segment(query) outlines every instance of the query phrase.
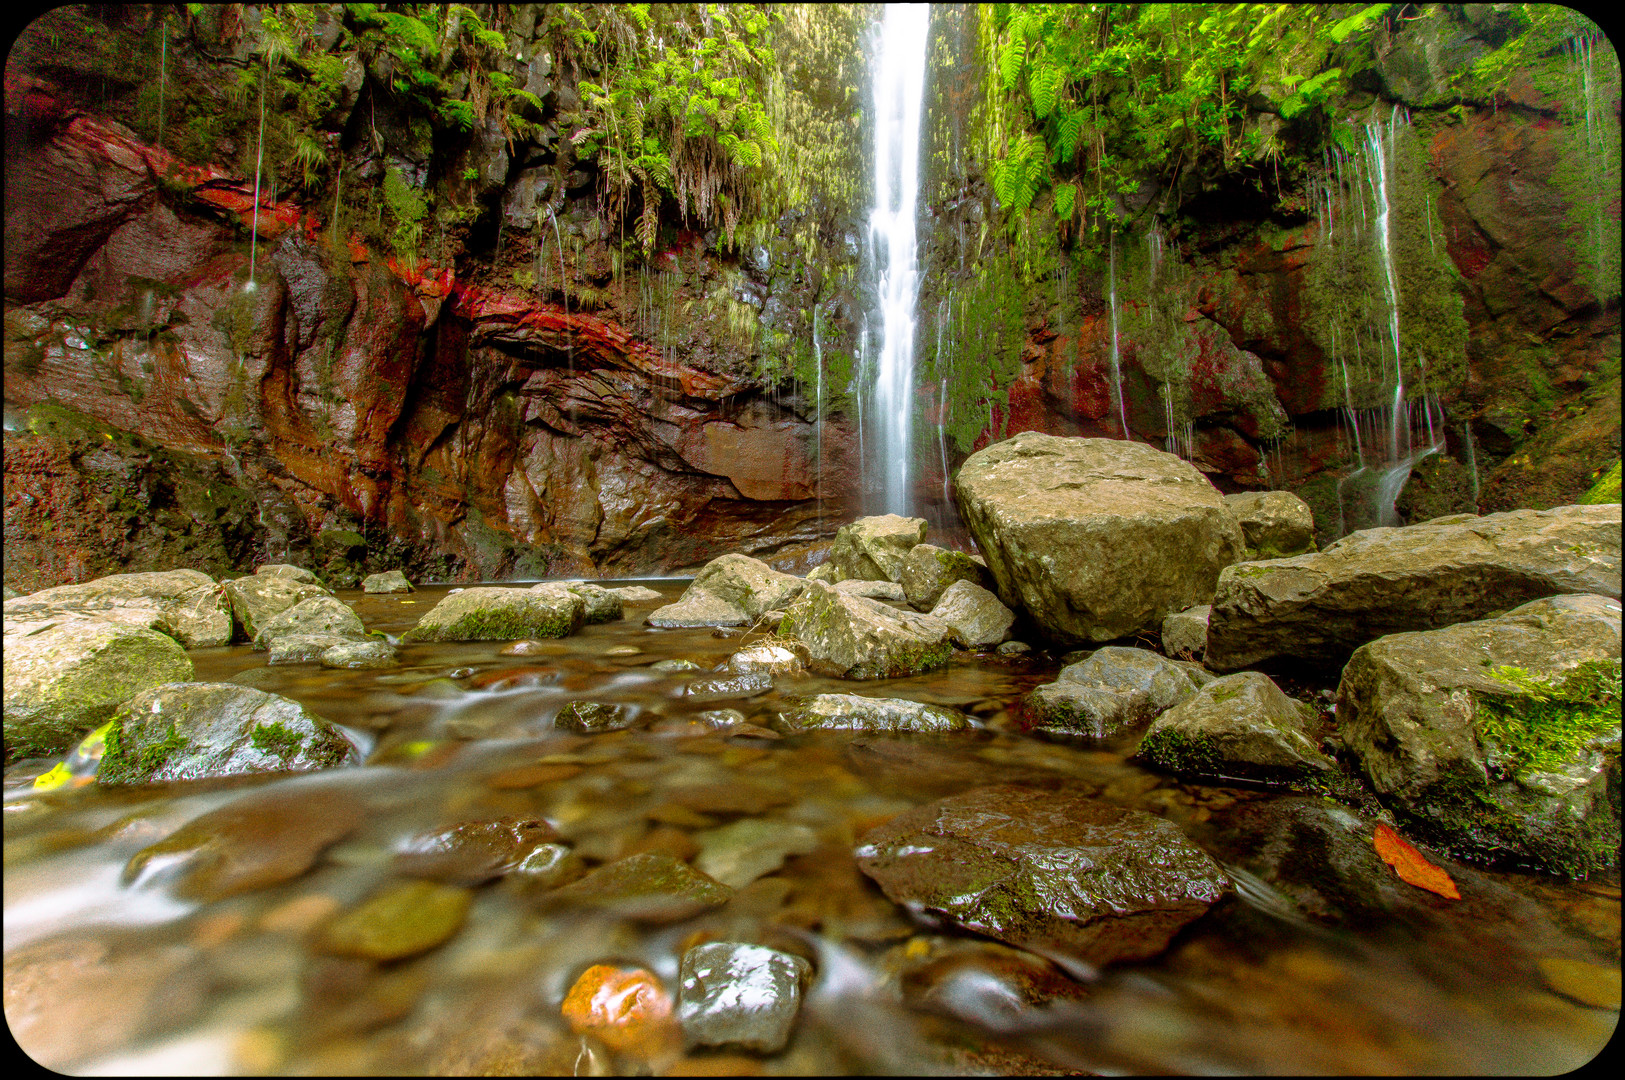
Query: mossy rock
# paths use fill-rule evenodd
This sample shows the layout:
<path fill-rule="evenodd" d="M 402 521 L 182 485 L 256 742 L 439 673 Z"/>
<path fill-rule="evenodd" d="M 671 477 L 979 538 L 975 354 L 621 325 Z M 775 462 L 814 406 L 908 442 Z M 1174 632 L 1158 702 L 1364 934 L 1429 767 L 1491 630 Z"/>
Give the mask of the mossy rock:
<path fill-rule="evenodd" d="M 528 588 L 476 587 L 445 597 L 402 637 L 403 642 L 425 642 L 511 640 L 566 637 L 577 632 L 584 622 L 585 602 L 562 586 Z"/>

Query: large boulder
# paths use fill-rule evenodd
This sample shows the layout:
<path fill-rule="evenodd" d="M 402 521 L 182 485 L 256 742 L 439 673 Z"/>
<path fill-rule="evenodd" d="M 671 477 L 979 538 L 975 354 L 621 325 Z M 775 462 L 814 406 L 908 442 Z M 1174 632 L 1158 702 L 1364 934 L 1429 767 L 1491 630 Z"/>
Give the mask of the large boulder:
<path fill-rule="evenodd" d="M 581 598 L 558 584 L 531 588 L 475 587 L 445 597 L 401 637 L 402 642 L 509 640 L 564 637 L 576 633 L 583 624 L 585 604 Z"/>
<path fill-rule="evenodd" d="M 1432 629 L 1491 616 L 1539 597 L 1569 592 L 1621 596 L 1621 523 L 1619 509 L 1609 506 L 1567 506 L 1543 511 L 1521 510 L 1478 517 L 1454 516 L 1408 527 L 1371 529 L 1345 536 L 1317 554 L 1230 566 L 1220 575 L 1209 622 L 1205 663 L 1216 671 L 1237 670 L 1280 656 L 1330 668 L 1340 666 L 1358 646 L 1388 634 Z"/>
<path fill-rule="evenodd" d="M 703 567 L 677 601 L 654 610 L 645 620 L 649 625 L 666 628 L 701 626 L 736 626 L 751 623 L 769 610 L 782 610 L 803 589 L 803 579 L 776 571 L 762 561 L 738 554 L 728 554 L 712 560 Z"/>
<path fill-rule="evenodd" d="M 256 574 L 225 582 L 225 593 L 236 621 L 249 641 L 256 641 L 267 621 L 309 598 L 331 595 L 322 585 L 302 581 L 279 573 Z"/>
<path fill-rule="evenodd" d="M 833 568 L 833 581 L 854 579 L 899 582 L 905 558 L 914 547 L 923 541 L 927 528 L 926 519 L 887 514 L 862 518 L 842 527 L 833 541 L 827 565 Z"/>
<path fill-rule="evenodd" d="M 907 600 L 916 610 L 930 611 L 946 589 L 956 581 L 965 580 L 987 589 L 993 588 L 994 582 L 985 565 L 966 553 L 923 543 L 914 546 L 904 558 L 899 579 Z"/>
<path fill-rule="evenodd" d="M 1103 642 L 1140 630 L 1156 631 L 1164 615 L 1209 601 L 1221 569 L 1238 559 L 1243 547 L 1242 532 L 1219 492 L 1190 463 L 1141 443 L 1117 440 L 1065 438 L 1026 432 L 970 455 L 956 476 L 956 498 L 963 518 L 984 555 L 1001 599 L 1011 607 L 1024 607 L 1051 636 L 1066 643 Z"/>
<path fill-rule="evenodd" d="M 154 688 L 135 696 L 116 714 L 107 735 L 97 781 L 106 784 L 138 784 L 257 773 L 312 770 L 359 763 L 358 750 L 332 724 L 309 713 L 294 700 L 236 684 L 182 682 Z"/>
<path fill-rule="evenodd" d="M 3 607 L 8 638 L 16 624 L 80 617 L 119 622 L 125 626 L 149 628 L 170 636 L 188 649 L 228 644 L 232 635 L 232 611 L 216 581 L 198 570 L 177 570 L 110 575 L 84 583 L 59 586 L 6 600 Z"/>
<path fill-rule="evenodd" d="M 1225 495 L 1224 500 L 1242 528 L 1246 548 L 1245 559 L 1259 560 L 1293 556 L 1315 551 L 1314 520 L 1312 509 L 1299 496 L 1283 491 L 1264 491 Z"/>
<path fill-rule="evenodd" d="M 63 619 L 33 624 L 35 632 L 7 636 L 3 656 L 4 678 L 3 726 L 5 760 L 59 754 L 70 748 L 87 732 L 106 722 L 123 703 L 149 687 L 191 679 L 194 669 L 185 651 L 171 637 L 150 629 L 101 619 Z"/>
<path fill-rule="evenodd" d="M 1176 662 L 1145 649 L 1109 645 L 1062 669 L 1055 682 L 1038 686 L 1023 699 L 1022 713 L 1028 729 L 1054 734 L 1081 735 L 1102 738 L 1149 719 L 1191 697 L 1197 688 L 1188 671 Z"/>
<path fill-rule="evenodd" d="M 1014 613 L 1000 601 L 995 594 L 968 580 L 957 580 L 944 590 L 930 614 L 948 624 L 951 639 L 956 646 L 966 649 L 996 646 L 1007 639 L 1015 617 Z"/>
<path fill-rule="evenodd" d="M 1337 768 L 1334 761 L 1321 752 L 1312 733 L 1315 718 L 1312 709 L 1288 697 L 1263 673 L 1246 671 L 1212 681 L 1186 700 L 1162 713 L 1150 726 L 1136 753 L 1157 766 L 1182 774 L 1229 780 L 1233 779 L 1293 785 L 1312 784 L 1325 780 Z"/>
<path fill-rule="evenodd" d="M 1343 672 L 1337 703 L 1338 731 L 1381 799 L 1422 833 L 1451 848 L 1538 865 L 1554 872 L 1580 875 L 1618 863 L 1620 839 L 1619 688 L 1621 608 L 1618 600 L 1596 594 L 1538 599 L 1497 618 L 1384 637 L 1356 649 Z"/>
<path fill-rule="evenodd" d="M 309 636 L 322 635 L 334 638 L 333 645 L 344 639 L 360 640 L 366 637 L 364 624 L 352 609 L 334 596 L 324 594 L 310 597 L 265 620 L 253 640 L 255 649 L 269 649 L 280 638 L 297 635 Z"/>
<path fill-rule="evenodd" d="M 894 901 L 920 916 L 945 919 L 970 930 L 1046 956 L 1064 956 L 1095 965 L 1152 957 L 1163 950 L 1179 929 L 1202 914 L 1231 888 L 1220 867 L 1169 820 L 1065 792 L 1002 784 L 978 789 L 906 811 L 863 835 L 855 852 L 859 866 Z"/>
<path fill-rule="evenodd" d="M 807 648 L 810 669 L 820 673 L 856 679 L 894 677 L 917 673 L 944 665 L 952 655 L 949 624 L 930 615 L 896 609 L 870 599 L 845 594 L 822 582 L 807 581 L 798 598 L 786 611 L 777 631 L 778 636 L 801 642 Z"/>

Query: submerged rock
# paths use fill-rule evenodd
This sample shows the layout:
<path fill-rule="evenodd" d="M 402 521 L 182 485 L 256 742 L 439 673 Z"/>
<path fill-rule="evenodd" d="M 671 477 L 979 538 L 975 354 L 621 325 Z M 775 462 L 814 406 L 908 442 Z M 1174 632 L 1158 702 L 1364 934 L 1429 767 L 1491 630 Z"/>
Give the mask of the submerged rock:
<path fill-rule="evenodd" d="M 319 952 L 379 961 L 391 961 L 421 954 L 449 940 L 461 929 L 473 899 L 469 889 L 425 881 L 389 884 L 353 908 L 337 916 L 318 933 L 312 946 Z"/>
<path fill-rule="evenodd" d="M 30 632 L 7 635 L 3 652 L 4 682 L 3 724 L 6 762 L 23 757 L 54 755 L 68 750 L 87 732 L 105 723 L 122 704 L 148 688 L 191 679 L 194 668 L 185 651 L 170 637 L 153 630 L 95 620 L 65 619 L 35 624 Z"/>
<path fill-rule="evenodd" d="M 818 835 L 808 826 L 752 816 L 721 827 L 696 833 L 694 839 L 700 848 L 694 863 L 699 870 L 732 888 L 738 889 L 779 868 L 789 855 L 809 853 L 818 846 Z"/>
<path fill-rule="evenodd" d="M 776 571 L 762 561 L 738 554 L 728 554 L 712 560 L 703 567 L 677 601 L 656 609 L 646 619 L 647 624 L 658 627 L 737 626 L 749 624 L 767 611 L 782 608 L 802 590 L 803 579 Z"/>
<path fill-rule="evenodd" d="M 397 651 L 393 645 L 381 640 L 345 641 L 331 646 L 320 654 L 318 658 L 322 666 L 330 668 L 359 669 L 368 669 L 390 667 L 399 663 Z"/>
<path fill-rule="evenodd" d="M 1246 550 L 1244 556 L 1245 560 L 1264 560 L 1292 556 L 1315 551 L 1313 511 L 1300 497 L 1284 491 L 1264 491 L 1224 495 L 1224 501 L 1242 528 Z"/>
<path fill-rule="evenodd" d="M 330 596 L 329 592 L 319 584 L 302 582 L 280 574 L 256 574 L 225 582 L 225 592 L 233 615 L 245 638 L 252 642 L 257 641 L 263 628 L 272 618 L 310 598 Z"/>
<path fill-rule="evenodd" d="M 253 773 L 314 770 L 354 764 L 360 759 L 355 747 L 332 724 L 311 714 L 295 701 L 248 687 L 227 683 L 181 682 L 158 687 L 136 695 L 115 715 L 98 775 L 102 784 L 139 784 Z"/>
<path fill-rule="evenodd" d="M 802 642 L 808 649 L 810 668 L 821 673 L 859 679 L 903 676 L 945 665 L 952 655 L 949 625 L 933 616 L 895 609 L 869 599 L 847 595 L 821 582 L 807 582 L 804 590 L 786 612 L 778 630 L 780 636 Z"/>
<path fill-rule="evenodd" d="M 639 710 L 634 706 L 623 704 L 608 704 L 585 701 L 575 701 L 566 704 L 555 717 L 555 727 L 587 734 L 625 729 L 635 726 L 639 719 Z"/>
<path fill-rule="evenodd" d="M 921 543 L 913 547 L 904 558 L 899 581 L 911 606 L 920 611 L 930 611 L 946 589 L 955 582 L 963 580 L 991 590 L 994 582 L 986 567 L 964 552 L 949 550 L 930 544 Z"/>
<path fill-rule="evenodd" d="M 795 708 L 780 714 L 778 723 L 786 732 L 833 731 L 938 733 L 972 729 L 975 725 L 964 713 L 944 707 L 899 699 L 839 694 L 820 694 L 810 698 Z"/>
<path fill-rule="evenodd" d="M 1542 596 L 1589 593 L 1619 598 L 1621 586 L 1621 520 L 1616 506 L 1567 506 L 1545 511 L 1521 510 L 1478 517 L 1459 515 L 1401 528 L 1377 528 L 1350 534 L 1316 554 L 1229 566 L 1220 577 L 1212 605 L 1205 663 L 1217 671 L 1235 670 L 1277 657 L 1289 657 L 1329 668 L 1343 664 L 1356 647 L 1387 634 L 1427 630 L 1487 617 Z"/>
<path fill-rule="evenodd" d="M 1023 715 L 1030 730 L 1104 738 L 1125 727 L 1141 723 L 1189 698 L 1197 689 L 1188 671 L 1177 663 L 1148 650 L 1109 645 L 1062 669 L 1055 682 L 1038 686 L 1023 699 Z"/>
<path fill-rule="evenodd" d="M 5 635 L 9 639 L 23 624 L 84 618 L 159 631 L 190 649 L 225 645 L 232 639 L 232 608 L 220 586 L 207 575 L 194 569 L 110 575 L 85 583 L 56 586 L 4 601 Z"/>
<path fill-rule="evenodd" d="M 378 594 L 409 593 L 415 591 L 413 585 L 399 569 L 367 575 L 362 581 L 361 586 L 364 593 Z"/>
<path fill-rule="evenodd" d="M 1290 784 L 1316 784 L 1336 769 L 1335 762 L 1322 753 L 1311 733 L 1315 719 L 1310 708 L 1288 697 L 1266 676 L 1257 672 L 1240 672 L 1208 683 L 1187 700 L 1159 715 L 1141 742 L 1137 754 L 1160 767 L 1186 775 Z"/>
<path fill-rule="evenodd" d="M 836 582 L 854 579 L 896 583 L 900 581 L 904 559 L 913 548 L 924 540 L 927 529 L 926 519 L 887 514 L 861 518 L 840 528 L 832 544 L 827 564 L 835 576 L 829 580 Z"/>
<path fill-rule="evenodd" d="M 1025 432 L 970 455 L 956 476 L 956 498 L 965 522 L 987 560 L 1001 600 L 1012 607 L 1022 607 L 1052 636 L 1065 643 L 1102 642 L 1141 630 L 1155 631 L 1166 614 L 1210 601 L 1220 570 L 1241 556 L 1242 532 L 1218 491 L 1188 462 L 1143 444 L 1120 440 L 1065 438 Z"/>
<path fill-rule="evenodd" d="M 689 1045 L 737 1045 L 757 1053 L 772 1054 L 786 1045 L 800 1006 L 801 995 L 813 972 L 810 964 L 799 956 L 757 945 L 735 942 L 712 942 L 689 949 L 681 959 L 678 1017 Z"/>
<path fill-rule="evenodd" d="M 123 878 L 127 884 L 143 875 L 149 866 L 177 876 L 174 892 L 183 898 L 213 901 L 293 880 L 312 868 L 323 851 L 355 829 L 363 819 L 366 808 L 351 795 L 332 789 L 290 791 L 274 787 L 243 797 L 191 820 L 164 839 L 137 852 L 126 865 Z"/>
<path fill-rule="evenodd" d="M 547 894 L 552 903 L 611 909 L 617 915 L 649 922 L 676 922 L 723 903 L 732 895 L 733 889 L 665 854 L 642 853 L 602 866 L 580 879 Z"/>
<path fill-rule="evenodd" d="M 1008 637 L 1015 615 L 995 594 L 968 580 L 957 580 L 945 589 L 929 614 L 949 624 L 951 641 L 957 646 L 967 649 L 998 645 Z"/>
<path fill-rule="evenodd" d="M 1579 875 L 1618 864 L 1620 837 L 1620 725 L 1618 713 L 1621 606 L 1611 596 L 1554 596 L 1523 605 L 1499 618 L 1459 624 L 1439 630 L 1390 635 L 1358 648 L 1344 669 L 1337 700 L 1337 729 L 1380 798 L 1422 833 L 1451 848 L 1532 863 L 1557 874 Z M 1542 705 L 1536 693 L 1558 698 Z"/>
<path fill-rule="evenodd" d="M 1172 659 L 1200 659 L 1206 651 L 1207 630 L 1212 605 L 1200 605 L 1167 616 L 1162 622 L 1161 641 L 1164 653 Z"/>
<path fill-rule="evenodd" d="M 1091 964 L 1144 959 L 1161 952 L 1180 928 L 1202 914 L 1231 888 L 1229 880 L 1217 864 L 1168 820 L 1064 792 L 1003 785 L 978 789 L 907 811 L 863 835 L 855 853 L 862 871 L 877 881 L 888 897 L 921 918 L 940 919 L 1046 956 L 1066 956 Z"/>
<path fill-rule="evenodd" d="M 494 587 L 469 588 L 441 600 L 401 637 L 403 642 L 426 642 L 508 640 L 566 637 L 578 631 L 583 623 L 585 604 L 580 597 L 557 585 L 544 585 L 529 589 Z"/>
<path fill-rule="evenodd" d="M 471 821 L 415 835 L 402 844 L 392 864 L 396 871 L 410 876 L 431 878 L 447 882 L 472 885 L 501 876 L 526 864 L 538 850 L 558 838 L 555 830 L 542 818 L 505 818 L 497 820 Z"/>

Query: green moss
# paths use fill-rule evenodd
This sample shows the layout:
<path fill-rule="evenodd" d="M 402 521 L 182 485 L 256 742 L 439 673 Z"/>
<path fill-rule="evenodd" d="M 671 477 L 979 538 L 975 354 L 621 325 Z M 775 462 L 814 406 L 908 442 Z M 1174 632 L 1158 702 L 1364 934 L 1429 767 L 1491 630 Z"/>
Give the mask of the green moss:
<path fill-rule="evenodd" d="M 286 761 L 298 754 L 303 741 L 300 735 L 281 723 L 275 721 L 268 723 L 257 723 L 250 732 L 250 741 L 255 749 L 274 754 Z"/>
<path fill-rule="evenodd" d="M 120 715 L 107 730 L 101 766 L 98 771 L 98 782 L 106 784 L 125 784 L 144 783 L 165 766 L 173 755 L 187 746 L 187 740 L 178 732 L 175 722 L 171 721 L 162 739 L 154 740 L 131 734 L 125 727 L 133 721 L 125 715 Z"/>
<path fill-rule="evenodd" d="M 1511 779 L 1528 770 L 1556 771 L 1572 763 L 1588 746 L 1619 731 L 1621 723 L 1621 664 L 1620 659 L 1585 661 L 1562 678 L 1535 675 L 1513 666 L 1493 667 L 1490 675 L 1510 689 L 1508 696 L 1481 695 L 1477 702 L 1474 725 L 1495 773 Z"/>
<path fill-rule="evenodd" d="M 1591 488 L 1578 500 L 1579 504 L 1586 505 L 1621 503 L 1621 462 L 1617 459 L 1608 471 L 1598 478 Z"/>
<path fill-rule="evenodd" d="M 1188 734 L 1167 726 L 1153 730 L 1142 740 L 1136 753 L 1140 757 L 1158 766 L 1177 773 L 1198 775 L 1215 775 L 1219 773 L 1222 758 L 1214 741 L 1205 734 Z"/>

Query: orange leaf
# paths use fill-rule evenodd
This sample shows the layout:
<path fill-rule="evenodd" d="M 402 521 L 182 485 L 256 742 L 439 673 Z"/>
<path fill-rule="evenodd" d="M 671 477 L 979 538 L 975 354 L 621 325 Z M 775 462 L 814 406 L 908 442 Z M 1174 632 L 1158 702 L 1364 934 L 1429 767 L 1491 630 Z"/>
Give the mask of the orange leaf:
<path fill-rule="evenodd" d="M 1392 867 L 1401 880 L 1449 899 L 1461 899 L 1460 894 L 1450 876 L 1441 868 L 1431 863 L 1415 848 L 1385 824 L 1378 823 L 1372 840 L 1379 856 Z"/>
<path fill-rule="evenodd" d="M 648 1059 L 658 1056 L 672 1046 L 676 1035 L 672 1001 L 657 977 L 642 969 L 621 969 L 605 965 L 593 965 L 583 973 L 569 991 L 562 1005 L 562 1013 L 572 1029 L 579 1034 L 592 1034 L 612 1049 Z"/>

